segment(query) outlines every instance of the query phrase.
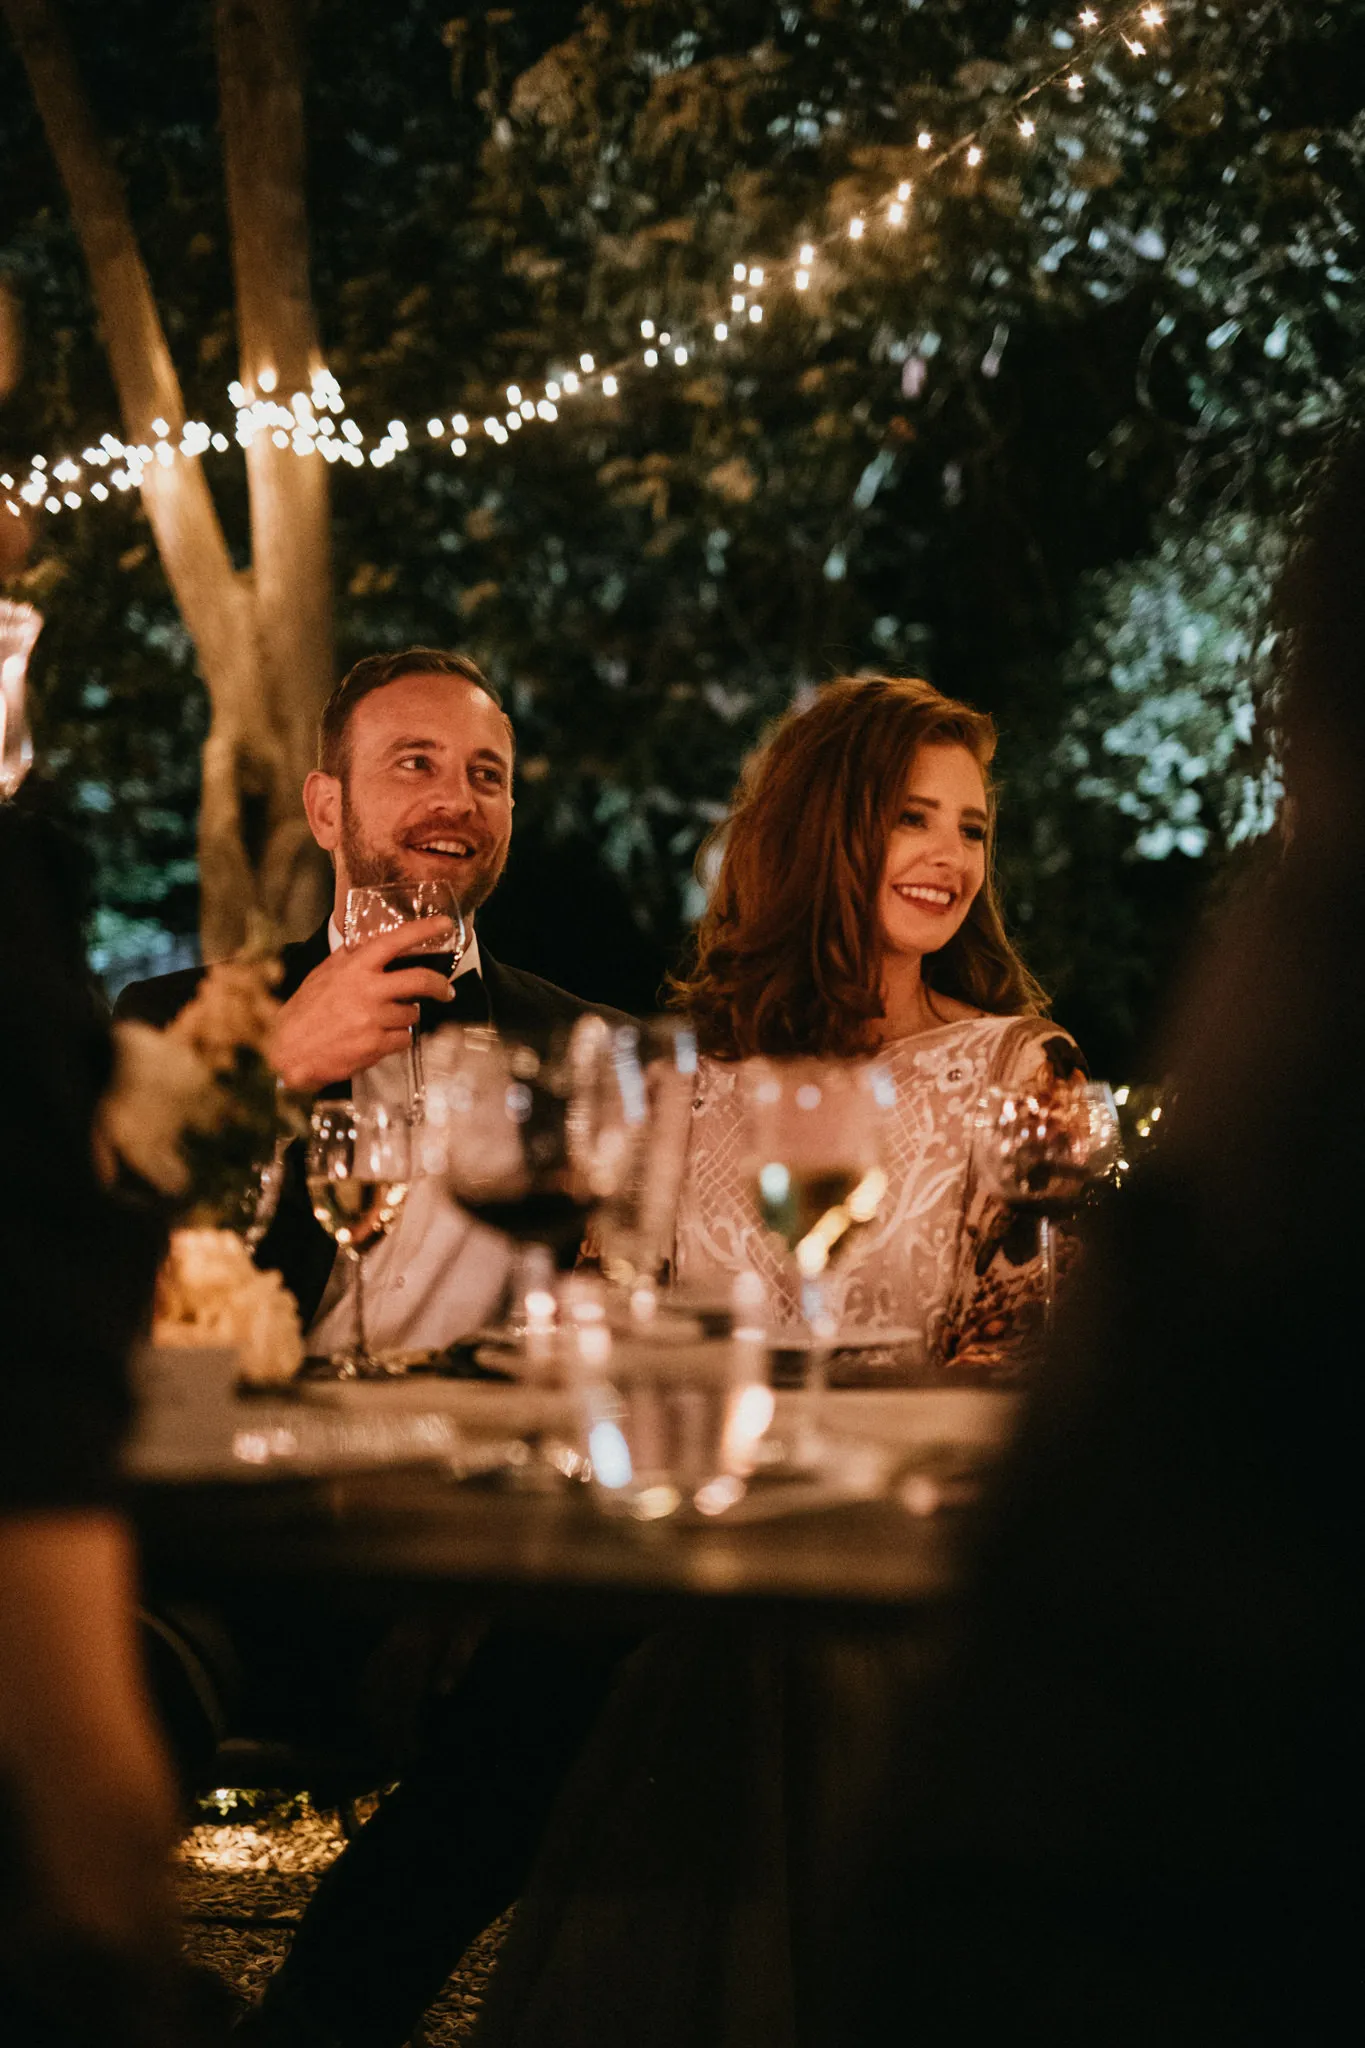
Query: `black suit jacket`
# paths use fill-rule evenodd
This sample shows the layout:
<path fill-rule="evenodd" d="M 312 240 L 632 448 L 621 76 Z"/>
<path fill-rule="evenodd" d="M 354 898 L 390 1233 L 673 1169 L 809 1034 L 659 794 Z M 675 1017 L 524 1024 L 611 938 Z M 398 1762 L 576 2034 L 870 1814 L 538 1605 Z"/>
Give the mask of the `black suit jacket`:
<path fill-rule="evenodd" d="M 305 1329 L 316 1314 L 335 1259 L 335 1245 L 314 1219 L 306 1188 L 302 1144 L 290 1146 L 277 1214 L 254 1254 L 259 1265 L 279 1271 L 296 1298 Z M 591 1009 L 614 1022 L 629 1022 L 623 1012 L 587 1002 L 537 976 L 496 962 L 480 944 L 480 964 L 490 1023 L 509 1034 L 544 1030 L 567 1024 Z M 200 966 L 128 985 L 117 998 L 114 1019 L 140 1021 L 163 1029 L 194 995 L 205 970 Z M 277 992 L 286 1001 L 330 954 L 326 921 L 308 939 L 281 949 L 282 979 Z"/>

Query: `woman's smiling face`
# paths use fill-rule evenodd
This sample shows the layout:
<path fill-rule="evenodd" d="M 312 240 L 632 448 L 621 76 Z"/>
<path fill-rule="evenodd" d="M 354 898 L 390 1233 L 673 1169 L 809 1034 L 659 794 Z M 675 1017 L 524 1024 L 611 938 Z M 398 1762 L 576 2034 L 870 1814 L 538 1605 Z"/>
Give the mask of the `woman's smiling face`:
<path fill-rule="evenodd" d="M 985 879 L 988 814 L 984 773 L 971 751 L 954 741 L 922 744 L 914 757 L 900 812 L 889 837 L 878 905 L 883 938 L 889 952 L 921 956 L 939 951 L 960 928 Z"/>

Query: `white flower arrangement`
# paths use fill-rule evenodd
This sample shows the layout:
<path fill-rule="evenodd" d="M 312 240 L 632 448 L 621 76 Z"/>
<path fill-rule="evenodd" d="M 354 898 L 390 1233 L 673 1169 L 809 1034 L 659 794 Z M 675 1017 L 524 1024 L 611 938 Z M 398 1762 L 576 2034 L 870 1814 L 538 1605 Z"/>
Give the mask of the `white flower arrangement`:
<path fill-rule="evenodd" d="M 282 1140 L 306 1128 L 301 1104 L 279 1090 L 269 1059 L 269 1038 L 279 1006 L 272 992 L 279 966 L 259 946 L 235 960 L 210 967 L 189 1003 L 164 1031 L 131 1021 L 115 1025 L 115 1077 L 101 1105 L 95 1136 L 96 1162 L 111 1185 L 125 1171 L 168 1200 L 181 1216 L 158 1280 L 152 1341 L 158 1346 L 231 1347 L 237 1350 L 241 1380 L 252 1385 L 278 1385 L 292 1378 L 303 1358 L 303 1344 L 296 1304 L 277 1273 L 255 1267 L 243 1231 L 262 1228 L 262 1175 Z"/>
<path fill-rule="evenodd" d="M 278 1273 L 256 1268 L 243 1240 L 232 1231 L 210 1228 L 185 1228 L 172 1232 L 169 1251 L 158 1277 L 152 1338 L 156 1346 L 229 1347 L 237 1349 L 240 1380 L 251 1386 L 280 1385 L 292 1379 L 303 1359 L 303 1344 L 296 1305 Z"/>

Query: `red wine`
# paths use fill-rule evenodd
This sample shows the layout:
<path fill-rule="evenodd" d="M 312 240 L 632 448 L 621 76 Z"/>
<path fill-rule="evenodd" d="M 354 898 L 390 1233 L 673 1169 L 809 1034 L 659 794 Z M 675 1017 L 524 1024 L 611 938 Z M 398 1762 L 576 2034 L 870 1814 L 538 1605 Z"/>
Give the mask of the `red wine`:
<path fill-rule="evenodd" d="M 559 1270 L 570 1270 L 575 1262 L 583 1237 L 589 1205 L 561 1192 L 545 1191 L 516 1196 L 490 1198 L 458 1196 L 463 1206 L 480 1221 L 521 1241 L 546 1245 L 552 1252 Z"/>
<path fill-rule="evenodd" d="M 449 981 L 453 975 L 456 962 L 453 951 L 425 951 L 399 957 L 387 963 L 384 971 L 389 972 L 418 968 L 429 969 Z"/>

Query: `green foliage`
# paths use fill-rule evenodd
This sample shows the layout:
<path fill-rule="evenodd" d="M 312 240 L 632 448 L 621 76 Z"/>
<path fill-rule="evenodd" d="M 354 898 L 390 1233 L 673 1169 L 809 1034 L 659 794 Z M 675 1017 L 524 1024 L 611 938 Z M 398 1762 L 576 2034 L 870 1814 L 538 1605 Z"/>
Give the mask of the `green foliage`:
<path fill-rule="evenodd" d="M 469 646 L 505 684 L 520 732 L 518 847 L 538 850 L 520 952 L 553 972 L 562 927 L 581 975 L 606 971 L 580 898 L 619 890 L 655 977 L 695 906 L 690 864 L 750 745 L 791 699 L 840 668 L 918 669 L 994 711 L 1002 726 L 1003 866 L 1022 937 L 1100 1063 L 1126 1063 L 1203 880 L 1268 800 L 1265 598 L 1300 479 L 1337 424 L 1360 412 L 1365 310 L 1357 259 L 1365 133 L 1352 82 L 1365 55 L 1365 0 L 1176 7 L 1150 61 L 1108 56 L 1078 104 L 1057 84 L 1037 93 L 1034 142 L 1006 122 L 977 172 L 960 161 L 925 181 L 916 134 L 962 135 L 1069 61 L 1076 29 L 987 0 L 859 8 L 821 0 L 613 0 L 460 14 L 417 0 L 381 10 L 321 0 L 309 17 L 314 269 L 328 360 L 360 418 L 482 412 L 585 350 L 627 366 L 621 399 L 581 401 L 498 450 L 477 441 L 463 464 L 423 446 L 382 472 L 333 472 L 341 657 L 417 637 Z M 136 508 L 122 505 L 53 522 L 35 573 L 48 578 L 38 728 L 50 784 L 99 845 L 106 949 L 136 920 L 186 933 L 198 700 Z M 100 112 L 118 142 L 190 403 L 216 420 L 235 364 L 206 14 L 70 0 Z M 1 115 L 18 228 L 3 260 L 18 273 L 31 321 L 30 375 L 6 425 L 10 445 L 78 445 L 114 418 L 79 264 L 37 126 L 18 95 Z M 784 278 L 803 239 L 823 244 L 809 293 L 770 284 L 762 326 L 721 347 L 709 340 L 737 260 Z M 644 318 L 692 349 L 686 369 L 641 362 Z M 227 462 L 212 472 L 230 535 L 243 542 L 241 483 Z M 907 227 L 881 226 L 881 200 L 900 177 L 917 185 Z M 590 866 L 568 908 L 554 890 L 579 849 Z M 856 245 L 843 232 L 857 209 L 871 225 Z M 598 989 L 647 1002 L 641 981 Z"/>
<path fill-rule="evenodd" d="M 1174 851 L 1196 859 L 1210 848 L 1231 849 L 1271 829 L 1281 785 L 1262 721 L 1272 708 L 1274 635 L 1270 624 L 1272 591 L 1283 553 L 1278 530 L 1245 514 L 1212 516 L 1198 532 L 1167 529 L 1150 557 L 1089 575 L 1078 592 L 1078 631 L 1062 672 L 1075 703 L 1057 753 L 1081 797 L 1111 805 L 1138 827 L 1133 849 L 1141 858 L 1162 860 Z"/>

